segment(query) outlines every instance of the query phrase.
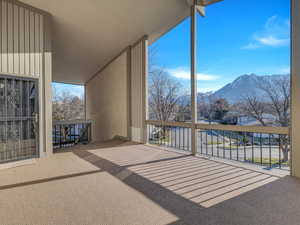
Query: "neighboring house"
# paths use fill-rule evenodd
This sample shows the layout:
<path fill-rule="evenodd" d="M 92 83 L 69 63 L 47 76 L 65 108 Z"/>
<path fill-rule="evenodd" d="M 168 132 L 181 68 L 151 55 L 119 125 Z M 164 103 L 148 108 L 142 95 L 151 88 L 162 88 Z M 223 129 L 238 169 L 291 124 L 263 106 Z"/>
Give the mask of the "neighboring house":
<path fill-rule="evenodd" d="M 246 115 L 242 115 L 237 117 L 237 125 L 245 126 L 256 125 L 260 126 L 262 124 L 254 118 Z M 266 113 L 261 116 L 266 124 L 270 124 L 276 122 L 276 118 L 275 116 L 271 114 L 266 114 Z"/>

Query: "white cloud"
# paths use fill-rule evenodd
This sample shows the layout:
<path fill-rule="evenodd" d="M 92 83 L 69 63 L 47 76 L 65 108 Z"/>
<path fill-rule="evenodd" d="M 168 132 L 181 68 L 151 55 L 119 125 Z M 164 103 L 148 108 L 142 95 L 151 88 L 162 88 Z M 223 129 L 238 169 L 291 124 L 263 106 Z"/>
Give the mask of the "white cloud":
<path fill-rule="evenodd" d="M 262 30 L 256 32 L 251 36 L 250 41 L 251 42 L 246 45 L 241 47 L 241 49 L 255 49 L 267 46 L 270 47 L 277 47 L 288 46 L 288 45 L 290 41 L 290 24 L 288 20 L 285 20 L 280 18 L 276 16 L 271 16 L 273 17 L 268 18 Z"/>
<path fill-rule="evenodd" d="M 289 43 L 289 39 L 288 38 L 282 39 L 277 38 L 272 36 L 267 36 L 269 37 L 260 37 L 256 38 L 257 41 L 263 45 L 272 46 L 276 47 L 277 46 L 283 46 L 288 44 Z"/>
<path fill-rule="evenodd" d="M 190 71 L 188 69 L 182 68 L 177 68 L 173 69 L 167 69 L 167 72 L 171 75 L 177 78 L 182 79 L 190 79 Z M 206 81 L 208 81 L 217 80 L 219 77 L 215 75 L 203 73 L 197 73 L 197 80 Z"/>
<path fill-rule="evenodd" d="M 281 73 L 288 74 L 290 73 L 290 67 L 283 67 L 285 68 L 281 68 L 279 72 Z"/>

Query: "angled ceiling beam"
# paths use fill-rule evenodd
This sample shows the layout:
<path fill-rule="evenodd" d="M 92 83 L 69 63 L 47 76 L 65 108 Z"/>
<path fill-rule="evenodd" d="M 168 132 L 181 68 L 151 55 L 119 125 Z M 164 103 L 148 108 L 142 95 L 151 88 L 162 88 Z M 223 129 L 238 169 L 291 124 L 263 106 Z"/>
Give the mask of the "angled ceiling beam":
<path fill-rule="evenodd" d="M 200 15 L 204 17 L 205 17 L 206 13 L 205 12 L 205 7 L 215 3 L 223 1 L 224 0 L 196 0 L 196 8 Z M 187 1 L 189 5 L 193 5 L 194 3 L 194 1 L 192 0 L 187 0 Z"/>
<path fill-rule="evenodd" d="M 205 17 L 205 7 L 200 5 L 197 5 L 196 8 L 199 13 L 202 17 Z"/>
<path fill-rule="evenodd" d="M 222 0 L 198 0 L 198 4 L 202 6 L 206 6 L 217 3 L 217 2 L 224 1 Z"/>

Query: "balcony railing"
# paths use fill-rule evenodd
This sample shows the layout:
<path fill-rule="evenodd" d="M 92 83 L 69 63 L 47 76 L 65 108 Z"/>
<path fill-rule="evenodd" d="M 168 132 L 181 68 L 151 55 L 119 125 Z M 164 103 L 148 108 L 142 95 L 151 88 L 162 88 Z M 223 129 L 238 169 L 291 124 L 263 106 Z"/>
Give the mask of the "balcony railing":
<path fill-rule="evenodd" d="M 80 143 L 85 144 L 89 143 L 91 140 L 91 121 L 55 121 L 53 124 L 53 148 L 55 149 L 69 147 L 73 146 Z"/>
<path fill-rule="evenodd" d="M 284 127 L 271 127 L 249 126 L 240 126 L 211 124 L 196 124 L 197 149 L 197 153 L 211 157 L 215 157 L 244 162 L 260 165 L 267 168 L 289 168 L 290 156 L 290 150 L 289 129 Z M 191 141 L 192 123 L 152 121 L 146 121 L 148 133 L 148 141 L 149 143 L 191 152 Z"/>

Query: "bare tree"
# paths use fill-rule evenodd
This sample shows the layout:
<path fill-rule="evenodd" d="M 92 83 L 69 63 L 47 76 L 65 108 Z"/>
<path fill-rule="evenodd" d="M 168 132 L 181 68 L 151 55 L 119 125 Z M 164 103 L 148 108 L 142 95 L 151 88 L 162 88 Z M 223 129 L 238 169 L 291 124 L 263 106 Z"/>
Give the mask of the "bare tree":
<path fill-rule="evenodd" d="M 268 81 L 258 84 L 259 89 L 263 91 L 264 95 L 260 98 L 252 96 L 245 97 L 243 103 L 241 103 L 241 107 L 242 112 L 248 116 L 253 118 L 260 122 L 261 126 L 266 126 L 270 124 L 278 126 L 285 127 L 289 126 L 290 122 L 290 80 L 288 76 L 282 76 L 275 80 Z M 280 135 L 279 142 L 280 140 L 280 147 L 283 153 L 283 162 L 288 161 L 288 156 L 290 149 L 289 141 L 287 135 Z M 274 116 L 275 120 L 273 121 L 266 121 L 264 117 L 265 114 L 270 114 Z"/>
<path fill-rule="evenodd" d="M 260 122 L 262 126 L 266 126 L 267 125 L 265 121 L 264 120 L 264 114 L 265 114 L 267 110 L 266 108 L 266 104 L 259 99 L 255 96 L 254 96 L 249 95 L 245 97 L 243 102 L 239 104 L 240 108 L 240 111 L 248 116 L 253 118 Z"/>
<path fill-rule="evenodd" d="M 74 120 L 83 119 L 84 117 L 84 103 L 83 98 L 73 95 L 68 91 L 63 91 L 62 93 L 58 93 L 55 89 L 53 92 L 53 99 L 52 103 L 53 109 L 53 120 Z"/>
<path fill-rule="evenodd" d="M 206 96 L 202 96 L 204 95 L 200 96 L 200 100 L 197 107 L 198 107 L 198 111 L 200 115 L 200 117 L 203 117 L 209 120 L 209 123 L 211 123 L 213 118 L 213 103 L 215 100 L 213 96 L 212 95 Z"/>
<path fill-rule="evenodd" d="M 190 99 L 190 95 L 186 95 L 179 98 L 176 109 L 175 108 L 176 116 L 175 120 L 178 121 L 190 121 L 191 119 L 191 108 Z"/>
<path fill-rule="evenodd" d="M 284 127 L 289 126 L 290 122 L 290 80 L 288 76 L 283 76 L 271 82 L 267 82 L 261 83 L 259 84 L 259 88 L 265 93 L 265 97 L 269 100 L 270 104 L 269 105 L 269 112 L 273 115 L 274 115 L 276 119 L 275 124 Z"/>
<path fill-rule="evenodd" d="M 169 74 L 161 68 L 154 68 L 149 73 L 149 105 L 150 115 L 151 119 L 161 120 L 164 121 L 169 120 L 175 118 L 176 107 L 181 95 L 180 94 L 180 89 L 181 85 L 175 80 L 171 78 Z"/>
<path fill-rule="evenodd" d="M 275 116 L 276 120 L 275 123 L 280 126 L 285 127 L 289 126 L 290 122 L 290 80 L 288 76 L 283 76 L 273 82 L 267 82 L 260 84 L 260 88 L 266 93 L 266 97 L 270 99 L 270 106 L 271 114 Z M 289 141 L 287 135 L 280 135 L 280 147 L 283 153 L 283 162 L 288 161 L 288 155 L 290 150 L 290 146 Z"/>

